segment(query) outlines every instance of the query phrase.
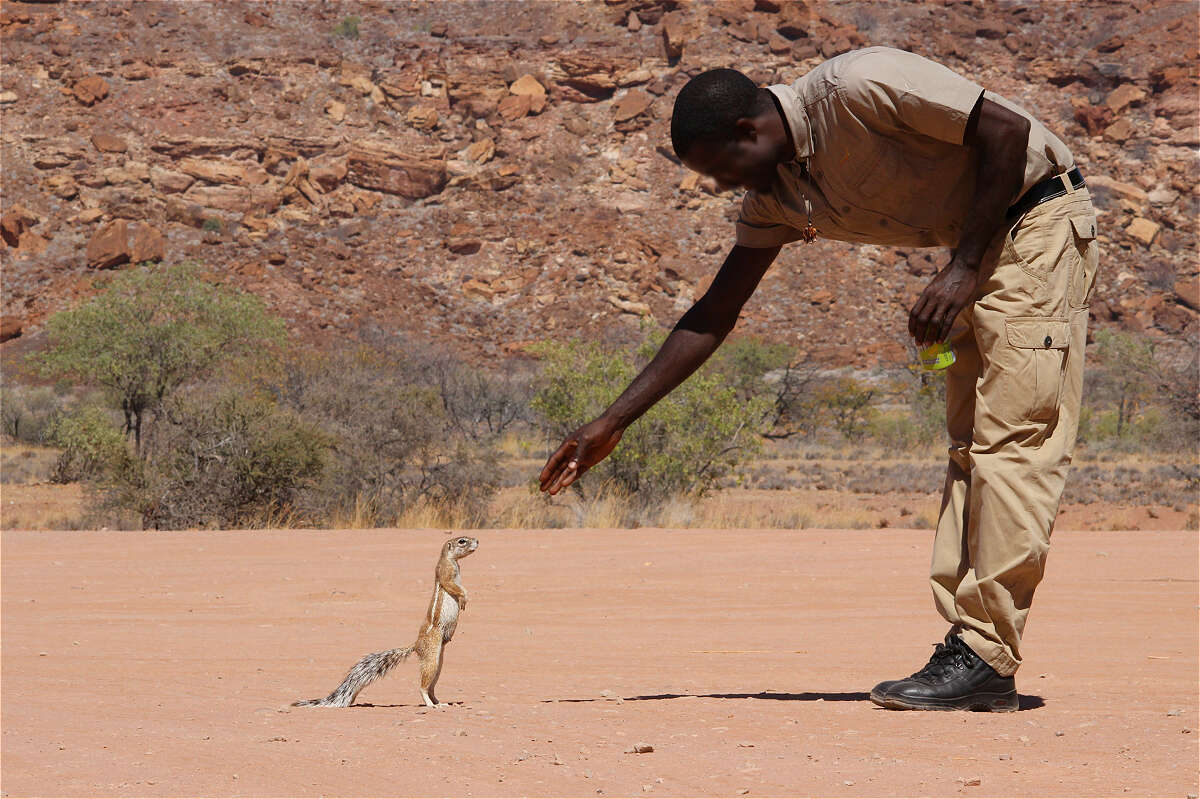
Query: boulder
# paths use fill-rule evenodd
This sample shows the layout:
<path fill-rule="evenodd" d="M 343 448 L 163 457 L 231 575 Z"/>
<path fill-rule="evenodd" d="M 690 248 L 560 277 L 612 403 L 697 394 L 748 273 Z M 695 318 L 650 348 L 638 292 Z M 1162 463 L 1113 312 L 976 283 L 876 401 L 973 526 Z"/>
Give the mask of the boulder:
<path fill-rule="evenodd" d="M 310 164 L 308 178 L 315 185 L 324 193 L 333 192 L 345 179 L 348 172 L 346 158 L 326 155 L 315 157 Z"/>
<path fill-rule="evenodd" d="M 95 269 L 112 268 L 129 262 L 131 255 L 129 245 L 129 225 L 125 219 L 116 219 L 97 230 L 86 247 L 86 255 L 88 266 Z"/>
<path fill-rule="evenodd" d="M 184 192 L 195 182 L 195 178 L 187 174 L 152 166 L 149 170 L 149 178 L 152 186 L 161 193 L 168 194 L 176 194 Z"/>
<path fill-rule="evenodd" d="M 72 176 L 67 174 L 56 174 L 47 178 L 45 182 L 45 187 L 53 194 L 61 199 L 69 200 L 78 195 L 79 189 L 78 185 Z"/>
<path fill-rule="evenodd" d="M 1191 277 L 1180 279 L 1174 283 L 1173 290 L 1178 302 L 1195 311 L 1200 311 L 1200 276 L 1191 276 Z"/>
<path fill-rule="evenodd" d="M 1126 83 L 1113 90 L 1105 99 L 1104 104 L 1115 114 L 1120 114 L 1126 107 L 1140 105 L 1147 96 L 1147 92 L 1134 84 Z"/>
<path fill-rule="evenodd" d="M 1131 201 L 1143 206 L 1148 200 L 1148 195 L 1144 190 L 1133 184 L 1119 181 L 1102 174 L 1088 174 L 1085 179 L 1090 189 L 1101 194 L 1110 194 L 1118 198 Z"/>
<path fill-rule="evenodd" d="M 0 217 L 0 237 L 7 245 L 18 248 L 21 235 L 37 224 L 40 220 L 21 205 L 14 205 Z"/>
<path fill-rule="evenodd" d="M 128 146 L 124 139 L 115 135 L 102 132 L 96 132 L 91 135 L 91 140 L 96 149 L 102 152 L 111 153 L 122 153 L 127 151 Z"/>
<path fill-rule="evenodd" d="M 86 106 L 91 106 L 108 96 L 110 89 L 106 81 L 99 76 L 93 75 L 77 81 L 72 88 L 72 92 L 78 102 Z"/>
<path fill-rule="evenodd" d="M 129 243 L 130 260 L 134 263 L 141 263 L 147 261 L 160 261 L 164 259 L 166 242 L 164 236 L 155 228 L 149 224 L 141 223 L 134 226 Z"/>
<path fill-rule="evenodd" d="M 641 89 L 631 89 L 619 100 L 613 106 L 614 121 L 621 122 L 634 118 L 649 109 L 655 98 Z"/>
<path fill-rule="evenodd" d="M 1160 229 L 1160 225 L 1150 220 L 1143 217 L 1136 217 L 1125 230 L 1127 235 L 1148 247 L 1154 240 Z"/>
<path fill-rule="evenodd" d="M 486 163 L 495 155 L 495 145 L 493 139 L 489 138 L 485 138 L 475 142 L 465 148 L 464 156 L 466 160 L 480 164 Z"/>
<path fill-rule="evenodd" d="M 528 95 L 515 95 L 511 94 L 501 100 L 498 107 L 498 113 L 505 121 L 514 121 L 524 117 L 531 111 L 532 105 L 532 98 Z"/>
<path fill-rule="evenodd" d="M 0 317 L 0 342 L 4 342 L 21 336 L 23 331 L 23 321 L 19 318 L 8 316 Z"/>
<path fill-rule="evenodd" d="M 185 201 L 210 209 L 241 213 L 268 214 L 277 209 L 280 203 L 279 192 L 266 186 L 252 188 L 243 186 L 229 185 L 203 186 L 194 184 L 184 195 Z"/>
<path fill-rule="evenodd" d="M 425 105 L 418 105 L 410 108 L 406 115 L 406 120 L 410 126 L 421 131 L 429 131 L 434 129 L 438 125 L 439 119 L 439 115 L 436 107 Z"/>
<path fill-rule="evenodd" d="M 358 187 L 413 199 L 419 199 L 440 193 L 446 184 L 447 177 L 445 159 L 411 156 L 402 153 L 372 151 L 360 147 L 350 151 L 347 157 L 347 181 Z"/>
<path fill-rule="evenodd" d="M 1121 118 L 1104 129 L 1103 137 L 1105 140 L 1117 143 L 1123 143 L 1135 135 L 1136 131 L 1132 123 L 1127 118 Z"/>
<path fill-rule="evenodd" d="M 246 163 L 217 159 L 183 158 L 174 165 L 180 172 L 210 183 L 239 185 L 252 187 L 264 185 L 269 179 L 268 174 L 256 163 Z"/>

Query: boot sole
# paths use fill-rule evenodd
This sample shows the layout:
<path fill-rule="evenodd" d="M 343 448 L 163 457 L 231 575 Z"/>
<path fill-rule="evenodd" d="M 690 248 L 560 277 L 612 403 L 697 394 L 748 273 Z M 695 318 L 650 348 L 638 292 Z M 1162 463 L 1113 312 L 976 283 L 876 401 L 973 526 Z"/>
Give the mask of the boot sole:
<path fill-rule="evenodd" d="M 952 711 L 956 710 L 992 712 L 1013 712 L 1019 709 L 1018 694 L 1014 691 L 1010 693 L 998 694 L 976 694 L 959 698 L 942 700 L 932 699 L 917 701 L 910 701 L 897 697 L 877 694 L 873 691 L 870 696 L 871 701 L 884 708 L 894 710 L 913 710 Z"/>

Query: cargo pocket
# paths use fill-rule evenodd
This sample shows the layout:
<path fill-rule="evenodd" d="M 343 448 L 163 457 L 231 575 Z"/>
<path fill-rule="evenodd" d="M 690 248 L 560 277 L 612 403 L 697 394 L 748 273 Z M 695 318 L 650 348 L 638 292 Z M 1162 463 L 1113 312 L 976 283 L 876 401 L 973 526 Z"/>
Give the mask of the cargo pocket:
<path fill-rule="evenodd" d="M 1073 264 L 1071 275 L 1068 301 L 1071 307 L 1078 308 L 1086 306 L 1089 302 L 1096 275 L 1098 262 L 1097 219 L 1094 214 L 1071 216 L 1071 223 L 1077 260 Z"/>
<path fill-rule="evenodd" d="M 1021 393 L 1022 400 L 1014 404 L 1025 409 L 1020 419 L 1047 423 L 1055 418 L 1062 393 L 1070 335 L 1069 320 L 1059 318 L 1027 317 L 1006 319 L 1005 324 L 1008 343 L 1015 351 L 1017 384 L 1012 388 Z"/>

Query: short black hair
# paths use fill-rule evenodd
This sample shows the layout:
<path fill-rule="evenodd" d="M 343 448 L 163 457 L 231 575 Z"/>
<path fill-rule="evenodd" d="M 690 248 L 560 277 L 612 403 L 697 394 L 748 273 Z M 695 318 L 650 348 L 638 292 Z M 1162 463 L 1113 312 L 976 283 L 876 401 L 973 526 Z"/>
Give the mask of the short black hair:
<path fill-rule="evenodd" d="M 756 84 L 745 75 L 733 69 L 717 68 L 703 73 L 690 80 L 680 91 L 675 100 L 671 123 L 672 144 L 677 157 L 684 158 L 695 143 L 701 141 L 728 142 L 736 138 L 736 120 L 755 116 L 765 110 L 766 101 Z"/>

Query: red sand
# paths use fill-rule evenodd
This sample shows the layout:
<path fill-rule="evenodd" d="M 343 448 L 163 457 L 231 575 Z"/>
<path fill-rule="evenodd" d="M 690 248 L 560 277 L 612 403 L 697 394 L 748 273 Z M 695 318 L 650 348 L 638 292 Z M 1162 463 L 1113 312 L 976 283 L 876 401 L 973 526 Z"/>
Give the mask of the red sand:
<path fill-rule="evenodd" d="M 461 564 L 469 599 L 437 691 L 448 708 L 418 707 L 416 664 L 409 662 L 359 696 L 364 705 L 342 710 L 290 708 L 291 700 L 322 695 L 366 652 L 412 643 L 425 607 L 442 531 L 101 532 L 3 532 L 3 795 L 700 795 L 1186 795 L 1197 791 L 1198 715 L 1197 538 L 1196 532 L 1058 532 L 1026 637 L 1027 664 L 1017 676 L 1023 711 L 1009 714 L 905 713 L 881 710 L 865 698 L 875 681 L 907 675 L 921 665 L 944 632 L 925 583 L 930 533 L 907 531 L 482 531 L 480 550 Z M 641 741 L 655 747 L 650 754 L 625 753 Z"/>

